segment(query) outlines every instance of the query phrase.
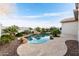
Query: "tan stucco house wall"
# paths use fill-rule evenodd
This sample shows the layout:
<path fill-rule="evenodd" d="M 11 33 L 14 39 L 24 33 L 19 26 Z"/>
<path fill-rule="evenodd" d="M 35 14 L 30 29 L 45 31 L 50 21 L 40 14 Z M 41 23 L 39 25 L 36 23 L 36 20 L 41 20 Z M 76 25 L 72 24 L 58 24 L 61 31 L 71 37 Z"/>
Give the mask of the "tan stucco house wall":
<path fill-rule="evenodd" d="M 62 25 L 62 32 L 61 37 L 68 37 L 68 38 L 72 37 L 73 38 L 74 36 L 75 39 L 73 40 L 78 40 L 79 41 L 78 37 L 79 39 L 79 20 L 78 22 L 79 18 L 79 4 L 78 3 L 74 4 L 76 5 L 76 9 L 74 9 L 74 17 L 70 18 L 64 19 L 61 21 Z"/>
<path fill-rule="evenodd" d="M 67 21 L 62 21 L 62 32 L 61 36 L 64 37 L 77 37 L 78 33 L 78 21 L 71 20 L 74 18 L 68 18 L 72 21 L 67 22 L 69 21 L 65 22 Z"/>

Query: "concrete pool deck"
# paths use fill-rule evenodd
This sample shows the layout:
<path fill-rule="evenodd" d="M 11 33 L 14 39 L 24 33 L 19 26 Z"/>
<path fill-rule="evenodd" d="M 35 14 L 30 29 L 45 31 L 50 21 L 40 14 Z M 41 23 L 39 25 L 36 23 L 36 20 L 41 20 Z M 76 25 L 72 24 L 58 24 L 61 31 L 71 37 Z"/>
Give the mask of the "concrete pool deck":
<path fill-rule="evenodd" d="M 73 40 L 73 38 L 54 38 L 53 40 L 49 40 L 48 42 L 41 44 L 27 44 L 29 43 L 21 44 L 17 49 L 17 54 L 21 56 L 61 56 L 65 55 L 67 51 L 67 47 L 65 43 L 66 40 Z"/>

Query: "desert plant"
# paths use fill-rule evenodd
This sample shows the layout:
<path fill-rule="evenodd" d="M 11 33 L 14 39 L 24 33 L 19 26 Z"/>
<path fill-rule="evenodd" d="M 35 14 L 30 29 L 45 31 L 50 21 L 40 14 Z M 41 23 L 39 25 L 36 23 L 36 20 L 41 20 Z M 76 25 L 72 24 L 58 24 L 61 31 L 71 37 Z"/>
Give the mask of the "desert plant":
<path fill-rule="evenodd" d="M 29 27 L 29 30 L 33 30 L 33 28 Z"/>
<path fill-rule="evenodd" d="M 4 44 L 8 43 L 16 38 L 16 33 L 17 33 L 19 28 L 17 26 L 13 25 L 13 26 L 8 27 L 4 29 L 3 28 L 3 33 L 5 33 L 1 36 L 0 40 L 0 44 Z"/>
<path fill-rule="evenodd" d="M 41 28 L 40 27 L 36 27 L 35 30 L 39 32 L 41 31 Z"/>
<path fill-rule="evenodd" d="M 61 33 L 59 29 L 55 27 L 54 27 L 50 29 L 51 34 L 55 37 L 57 37 L 59 33 L 60 34 Z"/>
<path fill-rule="evenodd" d="M 15 39 L 15 37 L 10 35 L 2 35 L 0 39 L 0 44 L 5 44 L 10 42 Z"/>
<path fill-rule="evenodd" d="M 4 29 L 3 28 L 3 33 L 6 33 L 4 34 L 8 33 L 10 35 L 15 36 L 18 31 L 19 28 L 17 26 L 13 25 L 13 26 L 8 27 Z"/>
<path fill-rule="evenodd" d="M 20 37 L 23 36 L 24 32 L 19 32 L 21 33 L 17 33 L 16 36 L 16 37 Z"/>
<path fill-rule="evenodd" d="M 30 34 L 31 32 L 31 30 L 25 30 L 24 29 L 23 34 Z"/>

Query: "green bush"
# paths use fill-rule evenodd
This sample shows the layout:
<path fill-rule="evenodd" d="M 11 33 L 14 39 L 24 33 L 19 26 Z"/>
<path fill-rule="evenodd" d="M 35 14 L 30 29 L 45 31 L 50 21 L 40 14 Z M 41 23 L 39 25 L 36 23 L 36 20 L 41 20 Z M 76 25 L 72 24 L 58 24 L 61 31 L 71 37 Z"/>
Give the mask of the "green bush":
<path fill-rule="evenodd" d="M 13 26 L 8 27 L 2 30 L 2 32 L 5 34 L 1 36 L 0 40 L 0 44 L 4 44 L 8 43 L 16 38 L 16 36 L 15 36 L 18 31 L 19 28 L 17 26 L 13 25 Z"/>
<path fill-rule="evenodd" d="M 52 27 L 50 31 L 51 33 L 54 37 L 58 37 L 58 34 L 62 33 L 61 32 L 59 29 L 54 27 L 53 29 Z"/>
<path fill-rule="evenodd" d="M 19 33 L 18 34 L 17 32 L 16 37 L 20 37 L 23 36 L 23 32 Z"/>
<path fill-rule="evenodd" d="M 29 30 L 25 30 L 24 29 L 23 34 L 30 34 L 32 32 Z"/>
<path fill-rule="evenodd" d="M 16 38 L 10 35 L 2 35 L 0 39 L 0 44 L 5 44 L 10 42 Z"/>
<path fill-rule="evenodd" d="M 39 32 L 41 32 L 41 28 L 40 27 L 36 27 L 35 30 Z"/>

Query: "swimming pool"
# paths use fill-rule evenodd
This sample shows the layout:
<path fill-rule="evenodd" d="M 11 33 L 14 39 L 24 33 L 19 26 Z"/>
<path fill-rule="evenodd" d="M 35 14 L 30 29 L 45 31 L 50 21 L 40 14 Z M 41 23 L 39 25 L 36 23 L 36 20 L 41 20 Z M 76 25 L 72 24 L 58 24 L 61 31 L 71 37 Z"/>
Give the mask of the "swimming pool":
<path fill-rule="evenodd" d="M 38 44 L 47 42 L 50 38 L 50 36 L 46 36 L 38 38 L 32 37 L 28 38 L 28 40 L 29 38 L 28 43 L 33 44 Z"/>

